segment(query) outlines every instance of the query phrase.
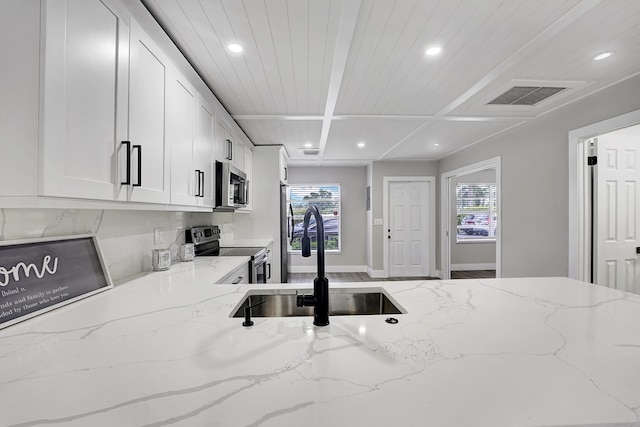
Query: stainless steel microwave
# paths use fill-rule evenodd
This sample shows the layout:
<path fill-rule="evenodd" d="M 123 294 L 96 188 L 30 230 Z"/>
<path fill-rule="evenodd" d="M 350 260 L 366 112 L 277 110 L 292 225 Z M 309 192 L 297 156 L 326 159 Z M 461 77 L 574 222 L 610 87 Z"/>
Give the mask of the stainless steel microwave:
<path fill-rule="evenodd" d="M 215 207 L 216 210 L 232 210 L 246 206 L 248 199 L 248 181 L 245 173 L 228 162 L 223 162 L 215 161 L 215 168 L 216 183 L 215 200 L 216 200 Z"/>

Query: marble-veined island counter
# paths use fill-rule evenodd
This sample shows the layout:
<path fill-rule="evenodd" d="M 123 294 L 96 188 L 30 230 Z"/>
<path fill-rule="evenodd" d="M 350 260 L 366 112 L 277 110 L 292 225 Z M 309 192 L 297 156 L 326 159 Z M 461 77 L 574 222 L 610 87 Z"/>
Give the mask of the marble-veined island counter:
<path fill-rule="evenodd" d="M 384 426 L 525 426 L 621 423 L 628 425 L 639 422 L 640 394 L 640 296 L 562 278 L 496 279 L 410 282 L 330 283 L 331 287 L 384 287 L 408 313 L 397 315 L 398 324 L 385 323 L 386 316 L 332 316 L 328 327 L 314 327 L 312 317 L 254 318 L 255 326 L 244 328 L 241 319 L 228 316 L 245 293 L 258 285 L 214 285 L 210 262 L 196 259 L 194 263 L 177 265 L 167 272 L 151 273 L 74 304 L 0 330 L 0 379 L 1 425 L 6 426 L 330 426 L 361 425 Z"/>

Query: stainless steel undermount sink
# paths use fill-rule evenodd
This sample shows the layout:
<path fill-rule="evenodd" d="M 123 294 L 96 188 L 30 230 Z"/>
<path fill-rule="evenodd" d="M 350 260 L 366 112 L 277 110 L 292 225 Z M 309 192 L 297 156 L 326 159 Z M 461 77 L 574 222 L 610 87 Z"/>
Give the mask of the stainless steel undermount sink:
<path fill-rule="evenodd" d="M 382 288 L 331 288 L 329 292 L 329 316 L 360 315 L 404 314 L 408 312 L 399 304 Z M 244 309 L 249 306 L 254 306 L 251 310 L 251 317 L 276 317 L 313 316 L 314 307 L 296 307 L 296 294 L 313 294 L 313 289 L 255 289 L 247 292 L 232 311 L 229 317 L 240 318 L 244 317 Z"/>

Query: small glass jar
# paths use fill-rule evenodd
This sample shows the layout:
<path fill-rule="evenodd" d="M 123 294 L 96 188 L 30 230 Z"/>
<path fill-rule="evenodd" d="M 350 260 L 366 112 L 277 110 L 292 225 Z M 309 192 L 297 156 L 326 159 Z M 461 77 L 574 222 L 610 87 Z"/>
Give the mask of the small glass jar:
<path fill-rule="evenodd" d="M 179 248 L 179 257 L 182 262 L 186 262 L 193 261 L 194 259 L 194 244 L 192 243 L 184 243 L 186 244 L 181 244 Z"/>
<path fill-rule="evenodd" d="M 162 271 L 169 270 L 171 263 L 171 255 L 169 249 L 152 249 L 152 265 L 153 271 Z"/>

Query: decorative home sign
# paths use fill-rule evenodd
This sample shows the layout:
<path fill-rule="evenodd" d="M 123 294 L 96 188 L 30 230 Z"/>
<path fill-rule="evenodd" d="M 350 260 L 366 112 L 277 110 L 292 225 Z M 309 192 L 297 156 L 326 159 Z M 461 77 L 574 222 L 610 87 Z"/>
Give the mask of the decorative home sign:
<path fill-rule="evenodd" d="M 108 289 L 113 286 L 99 249 L 96 237 L 84 235 L 64 238 L 59 237 L 47 239 L 17 241 L 0 243 L 0 329 Z"/>

